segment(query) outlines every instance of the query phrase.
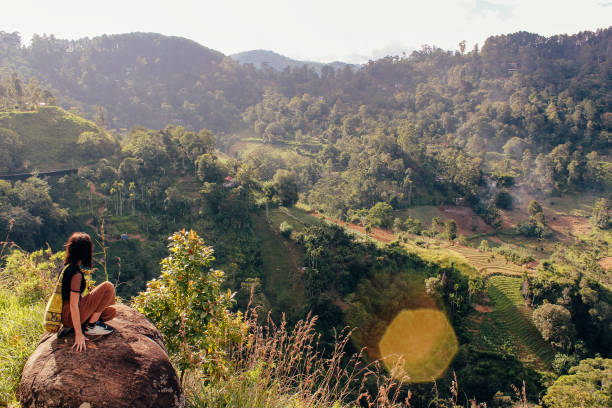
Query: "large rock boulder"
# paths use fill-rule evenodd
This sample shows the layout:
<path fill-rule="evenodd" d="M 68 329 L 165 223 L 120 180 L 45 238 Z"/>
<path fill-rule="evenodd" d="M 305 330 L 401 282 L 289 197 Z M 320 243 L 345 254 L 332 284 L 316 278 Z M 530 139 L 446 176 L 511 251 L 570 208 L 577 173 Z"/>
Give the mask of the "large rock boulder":
<path fill-rule="evenodd" d="M 110 323 L 115 329 L 114 333 L 104 336 L 88 336 L 87 351 L 76 352 L 72 347 L 74 340 L 74 334 L 59 338 L 56 334 L 45 333 L 38 346 L 25 365 L 18 391 L 18 398 L 23 407 L 68 407 L 72 408 L 123 407 L 137 408 L 142 407 L 184 407 L 185 400 L 178 376 L 170 362 L 160 333 L 154 325 L 138 312 L 124 305 L 116 304 L 117 316 Z"/>

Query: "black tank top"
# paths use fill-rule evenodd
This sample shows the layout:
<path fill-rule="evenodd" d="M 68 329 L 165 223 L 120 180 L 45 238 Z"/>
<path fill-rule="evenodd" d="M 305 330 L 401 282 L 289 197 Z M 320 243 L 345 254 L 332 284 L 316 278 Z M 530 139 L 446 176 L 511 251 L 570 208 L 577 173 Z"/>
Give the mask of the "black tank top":
<path fill-rule="evenodd" d="M 84 292 L 86 284 L 84 276 L 78 265 L 70 264 L 66 269 L 63 276 L 62 281 L 62 297 L 63 301 L 70 301 L 70 289 L 72 277 L 79 272 L 81 275 L 81 283 L 79 291 L 80 295 Z"/>

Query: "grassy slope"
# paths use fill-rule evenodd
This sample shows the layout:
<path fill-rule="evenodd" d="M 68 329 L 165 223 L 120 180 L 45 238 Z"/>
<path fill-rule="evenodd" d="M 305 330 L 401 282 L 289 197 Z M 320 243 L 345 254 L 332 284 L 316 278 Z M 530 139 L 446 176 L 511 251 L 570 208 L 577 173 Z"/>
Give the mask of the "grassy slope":
<path fill-rule="evenodd" d="M 262 255 L 265 280 L 264 284 L 266 295 L 274 305 L 278 305 L 278 312 L 285 311 L 294 316 L 301 311 L 304 301 L 304 289 L 300 277 L 299 269 L 302 265 L 303 253 L 294 243 L 280 234 L 279 226 L 282 221 L 287 221 L 297 226 L 295 221 L 279 209 L 272 209 L 270 213 L 270 223 L 266 218 L 264 213 L 253 215 L 254 227 L 260 239 L 260 246 Z"/>
<path fill-rule="evenodd" d="M 74 147 L 80 134 L 87 131 L 99 132 L 100 130 L 94 123 L 54 106 L 39 107 L 37 111 L 19 112 L 0 112 L 0 127 L 11 129 L 20 135 L 23 145 L 24 157 L 30 161 L 30 169 L 37 169 L 43 171 L 77 166 L 83 164 L 81 159 L 74 155 Z"/>

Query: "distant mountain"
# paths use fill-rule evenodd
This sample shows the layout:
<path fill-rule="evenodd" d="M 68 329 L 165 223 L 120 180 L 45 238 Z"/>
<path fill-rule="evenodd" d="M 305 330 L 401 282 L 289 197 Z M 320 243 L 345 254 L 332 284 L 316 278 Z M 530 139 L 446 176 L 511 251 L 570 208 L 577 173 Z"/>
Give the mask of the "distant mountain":
<path fill-rule="evenodd" d="M 252 50 L 230 55 L 231 58 L 242 64 L 252 64 L 257 68 L 261 68 L 266 65 L 277 71 L 281 71 L 288 67 L 292 68 L 306 66 L 313 69 L 320 74 L 322 68 L 327 65 L 333 67 L 335 70 L 342 69 L 347 66 L 354 68 L 358 68 L 358 65 L 343 63 L 345 62 L 336 61 L 329 63 L 325 63 L 310 61 L 295 60 L 269 50 Z"/>
<path fill-rule="evenodd" d="M 74 41 L 59 39 L 52 36 L 35 36 L 29 46 L 21 47 L 18 37 L 0 31 L 0 67 L 9 72 L 15 70 L 25 79 L 34 76 L 57 97 L 63 107 L 68 108 L 73 106 L 90 115 L 96 111 L 96 105 L 102 106 L 107 126 L 114 128 L 127 128 L 137 125 L 161 129 L 169 123 L 197 128 L 207 127 L 213 130 L 228 129 L 235 123 L 240 124 L 240 113 L 247 107 L 257 102 L 259 94 L 253 83 L 235 62 L 221 53 L 184 38 L 166 36 L 153 33 L 135 33 L 112 35 L 81 39 Z"/>

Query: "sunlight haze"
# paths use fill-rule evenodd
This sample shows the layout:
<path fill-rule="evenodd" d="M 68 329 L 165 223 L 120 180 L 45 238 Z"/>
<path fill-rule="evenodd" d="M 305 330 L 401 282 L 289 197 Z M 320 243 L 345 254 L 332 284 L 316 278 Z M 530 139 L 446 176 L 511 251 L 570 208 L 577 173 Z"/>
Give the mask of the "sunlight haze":
<path fill-rule="evenodd" d="M 139 31 L 186 37 L 210 48 L 229 54 L 256 49 L 266 49 L 297 59 L 328 62 L 336 60 L 357 63 L 390 55 L 408 53 L 424 44 L 435 45 L 445 49 L 456 49 L 460 40 L 466 40 L 469 50 L 476 43 L 482 44 L 488 36 L 525 30 L 543 35 L 567 34 L 607 27 L 612 20 L 612 2 L 604 0 L 564 1 L 543 0 L 537 1 L 514 0 L 398 1 L 387 0 L 371 1 L 332 1 L 312 0 L 308 2 L 285 0 L 247 1 L 230 0 L 222 2 L 216 1 L 179 0 L 171 2 L 149 1 L 125 1 L 87 2 L 71 0 L 43 1 L 24 0 L 6 5 L 0 17 L 0 30 L 8 32 L 20 31 L 24 42 L 28 42 L 33 34 L 52 34 L 59 38 L 70 39 Z"/>

